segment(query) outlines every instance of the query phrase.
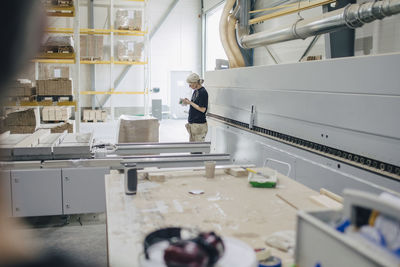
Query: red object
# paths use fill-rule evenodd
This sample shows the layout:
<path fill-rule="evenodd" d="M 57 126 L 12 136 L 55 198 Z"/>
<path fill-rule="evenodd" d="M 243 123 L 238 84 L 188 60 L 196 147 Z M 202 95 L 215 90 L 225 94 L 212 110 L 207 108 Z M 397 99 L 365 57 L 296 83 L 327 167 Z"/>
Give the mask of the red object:
<path fill-rule="evenodd" d="M 209 257 L 205 251 L 199 247 L 197 243 L 193 241 L 188 240 L 186 241 L 179 241 L 171 245 L 165 250 L 164 255 L 164 261 L 168 267 L 204 267 L 208 266 Z"/>

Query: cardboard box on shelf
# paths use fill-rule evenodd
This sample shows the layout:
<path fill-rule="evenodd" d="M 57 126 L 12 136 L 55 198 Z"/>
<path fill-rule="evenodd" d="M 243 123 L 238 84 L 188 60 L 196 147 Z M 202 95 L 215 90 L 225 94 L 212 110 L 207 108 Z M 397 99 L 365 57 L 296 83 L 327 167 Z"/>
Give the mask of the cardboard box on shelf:
<path fill-rule="evenodd" d="M 46 80 L 51 79 L 64 78 L 69 79 L 70 77 L 70 70 L 69 66 L 63 66 L 44 64 L 40 64 L 39 67 L 39 80 Z"/>
<path fill-rule="evenodd" d="M 80 56 L 82 60 L 102 60 L 103 56 L 103 36 L 91 35 L 81 35 L 80 38 Z"/>
<path fill-rule="evenodd" d="M 144 44 L 141 42 L 130 41 L 124 40 L 119 40 L 117 46 L 117 52 L 118 60 L 123 61 L 137 61 L 135 62 L 141 61 L 143 48 L 144 48 Z"/>
<path fill-rule="evenodd" d="M 140 10 L 135 10 L 134 13 L 134 17 L 132 23 L 132 29 L 136 31 L 141 31 L 142 29 L 142 11 Z"/>
<path fill-rule="evenodd" d="M 37 87 L 37 94 L 41 96 L 67 96 L 72 95 L 72 82 L 70 79 L 58 78 L 60 79 L 44 80 L 38 80 L 36 81 Z"/>
<path fill-rule="evenodd" d="M 118 9 L 116 13 L 116 19 L 115 23 L 117 29 L 122 30 L 140 31 L 142 30 L 143 18 L 142 11 L 140 10 L 136 10 Z"/>
<path fill-rule="evenodd" d="M 142 51 L 143 53 L 144 44 L 141 42 L 136 42 L 134 46 L 134 50 L 133 57 L 134 61 L 137 61 L 138 62 L 142 60 Z"/>
<path fill-rule="evenodd" d="M 31 81 L 26 79 L 19 79 L 9 83 L 8 86 L 9 90 L 7 90 L 7 92 L 9 96 L 22 97 L 28 97 L 33 95 L 34 89 L 33 91 L 33 86 Z"/>

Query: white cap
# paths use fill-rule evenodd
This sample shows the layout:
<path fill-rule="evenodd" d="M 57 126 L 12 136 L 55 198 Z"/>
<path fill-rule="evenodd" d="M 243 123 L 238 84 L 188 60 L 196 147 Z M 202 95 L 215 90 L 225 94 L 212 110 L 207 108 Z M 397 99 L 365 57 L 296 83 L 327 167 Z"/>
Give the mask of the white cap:
<path fill-rule="evenodd" d="M 199 75 L 195 73 L 193 73 L 189 75 L 186 80 L 188 84 L 189 83 L 197 83 L 201 84 L 205 81 L 202 79 L 200 79 Z"/>

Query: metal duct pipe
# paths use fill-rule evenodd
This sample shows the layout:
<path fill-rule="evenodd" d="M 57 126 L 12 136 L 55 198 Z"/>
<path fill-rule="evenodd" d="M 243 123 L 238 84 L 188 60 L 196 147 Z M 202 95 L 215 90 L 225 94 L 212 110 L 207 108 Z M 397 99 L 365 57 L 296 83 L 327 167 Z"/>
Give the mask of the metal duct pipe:
<path fill-rule="evenodd" d="M 221 43 L 227 56 L 229 63 L 229 68 L 233 68 L 237 67 L 237 63 L 229 42 L 228 37 L 228 18 L 230 14 L 230 12 L 234 5 L 236 0 L 227 0 L 224 7 L 221 17 L 219 27 Z"/>
<path fill-rule="evenodd" d="M 311 36 L 327 33 L 339 30 L 343 28 L 358 28 L 369 22 L 396 14 L 400 13 L 400 0 L 382 0 L 384 1 L 370 2 L 359 4 L 352 4 L 332 12 L 326 13 L 321 17 L 303 20 L 300 20 L 291 25 L 271 31 L 265 31 L 249 35 L 243 34 L 244 30 L 239 27 L 237 32 L 239 44 L 244 48 L 254 48 L 271 44 L 298 39 L 305 39 Z"/>
<path fill-rule="evenodd" d="M 244 58 L 241 52 L 238 44 L 236 38 L 236 33 L 235 28 L 237 21 L 234 14 L 232 14 L 228 16 L 227 37 L 230 48 L 233 54 L 236 65 L 235 67 L 245 67 L 245 63 Z"/>

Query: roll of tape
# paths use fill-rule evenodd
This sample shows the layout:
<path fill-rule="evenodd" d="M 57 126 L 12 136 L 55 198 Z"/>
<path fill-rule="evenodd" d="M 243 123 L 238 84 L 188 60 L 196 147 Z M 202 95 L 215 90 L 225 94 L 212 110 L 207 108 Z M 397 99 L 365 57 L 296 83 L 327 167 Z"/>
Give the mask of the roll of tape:
<path fill-rule="evenodd" d="M 259 262 L 259 267 L 281 267 L 282 265 L 281 259 L 277 257 L 273 256 L 271 256 L 265 260 Z"/>

